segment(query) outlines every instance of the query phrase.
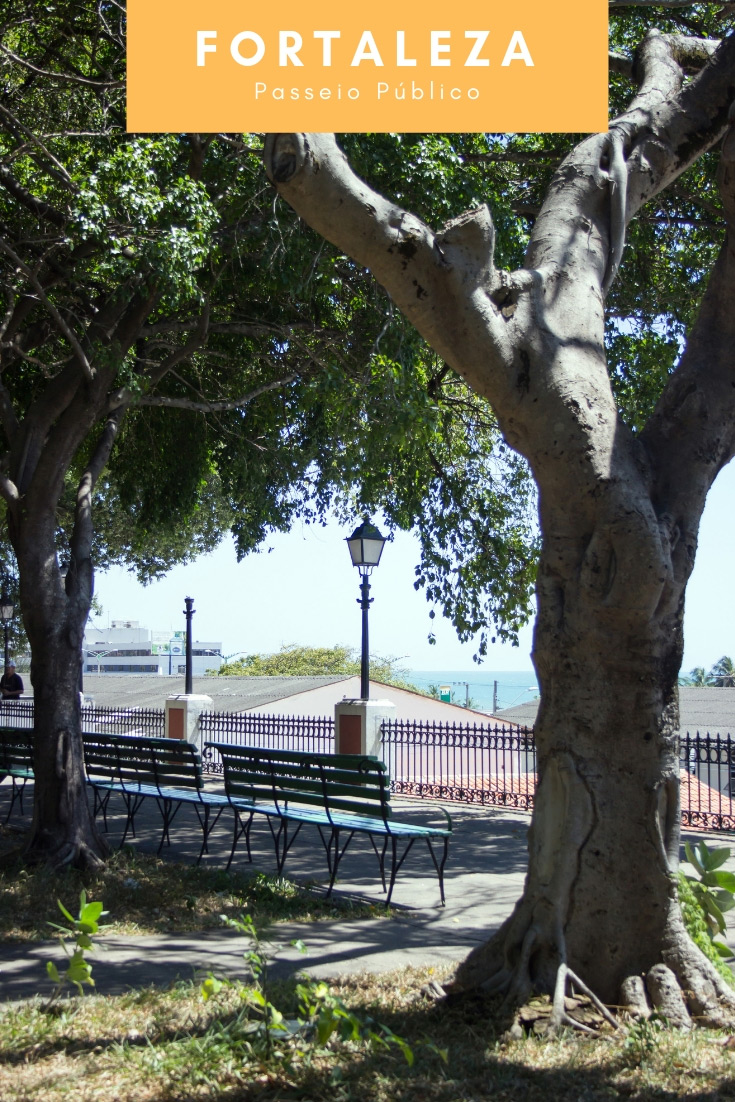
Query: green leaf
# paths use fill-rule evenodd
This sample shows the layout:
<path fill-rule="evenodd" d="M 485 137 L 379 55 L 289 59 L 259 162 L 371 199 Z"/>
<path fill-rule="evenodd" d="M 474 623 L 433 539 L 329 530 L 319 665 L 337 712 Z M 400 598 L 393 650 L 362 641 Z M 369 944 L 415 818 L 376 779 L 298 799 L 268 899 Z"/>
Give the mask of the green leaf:
<path fill-rule="evenodd" d="M 728 860 L 731 854 L 731 849 L 728 847 L 720 847 L 713 849 L 709 849 L 705 843 L 701 841 L 700 846 L 700 852 L 702 855 L 702 864 L 707 872 L 711 872 L 718 868 Z"/>
<path fill-rule="evenodd" d="M 726 926 L 723 915 L 713 896 L 708 893 L 702 900 L 706 911 L 715 921 L 717 928 L 721 934 L 725 934 Z"/>
<path fill-rule="evenodd" d="M 325 1015 L 321 1015 L 317 1023 L 316 1033 L 317 1041 L 320 1046 L 325 1046 L 337 1027 L 338 1023 L 336 1018 L 330 1015 Z"/>
<path fill-rule="evenodd" d="M 72 923 L 76 921 L 74 917 L 64 906 L 61 901 L 57 899 L 57 903 L 59 908 L 64 916 Z"/>
<path fill-rule="evenodd" d="M 200 984 L 200 992 L 205 1001 L 217 994 L 223 986 L 222 981 L 213 976 L 209 976 Z"/>
<path fill-rule="evenodd" d="M 714 874 L 716 884 L 732 894 L 735 893 L 735 873 L 727 871 L 719 871 Z"/>
<path fill-rule="evenodd" d="M 47 973 L 53 982 L 60 983 L 60 975 L 57 967 L 53 961 L 47 961 L 46 966 Z"/>
<path fill-rule="evenodd" d="M 90 902 L 81 908 L 79 917 L 79 921 L 84 924 L 88 924 L 96 926 L 97 922 L 103 911 L 104 904 L 101 902 Z"/>

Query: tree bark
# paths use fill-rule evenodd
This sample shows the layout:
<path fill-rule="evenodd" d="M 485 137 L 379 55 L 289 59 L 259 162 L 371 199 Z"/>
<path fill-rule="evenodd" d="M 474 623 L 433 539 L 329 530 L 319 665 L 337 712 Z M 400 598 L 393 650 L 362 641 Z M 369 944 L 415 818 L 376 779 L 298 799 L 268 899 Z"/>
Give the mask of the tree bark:
<path fill-rule="evenodd" d="M 627 224 L 640 207 L 727 133 L 735 69 L 735 36 L 718 45 L 651 33 L 635 59 L 639 86 L 626 113 L 611 122 L 610 133 L 583 139 L 556 172 L 534 228 L 523 270 L 498 272 L 493 261 L 495 230 L 485 207 L 460 216 L 436 232 L 380 196 L 354 175 L 330 135 L 268 135 L 265 152 L 266 169 L 283 197 L 316 229 L 372 272 L 436 351 L 491 403 L 507 441 L 527 458 L 538 484 L 543 545 L 537 584 L 538 608 L 533 655 L 542 697 L 536 729 L 539 783 L 529 838 L 529 868 L 523 895 L 508 921 L 458 969 L 456 988 L 483 986 L 517 1005 L 535 989 L 551 991 L 563 1013 L 563 987 L 570 970 L 607 1001 L 617 1003 L 622 985 L 645 974 L 652 1001 L 669 998 L 672 981 L 685 992 L 691 1013 L 715 1022 L 735 1013 L 735 997 L 685 933 L 675 890 L 680 826 L 677 678 L 681 662 L 684 590 L 693 566 L 698 526 L 708 488 L 735 450 L 735 253 L 735 140 L 726 139 L 720 183 L 729 231 L 681 362 L 643 433 L 634 436 L 619 417 L 608 376 L 604 343 L 604 299 L 619 267 Z M 699 75 L 684 85 L 682 63 L 702 65 Z"/>
<path fill-rule="evenodd" d="M 95 483 L 110 454 L 125 407 L 119 407 L 110 414 L 78 483 L 74 521 L 63 573 L 57 547 L 56 512 L 68 465 L 108 405 L 111 371 L 97 373 L 91 386 L 70 372 L 56 394 L 55 420 L 47 414 L 43 401 L 16 428 L 10 475 L 2 487 L 8 506 L 8 531 L 16 555 L 25 628 L 31 648 L 31 681 L 34 691 L 34 807 L 31 828 L 20 849 L 26 860 L 43 862 L 54 868 L 99 866 L 109 850 L 96 826 L 88 804 L 83 755 L 80 690 L 84 632 L 93 596 L 92 535 L 92 499 Z"/>
<path fill-rule="evenodd" d="M 86 570 L 73 556 L 63 579 L 55 549 L 54 510 L 49 512 L 46 524 L 18 509 L 11 519 L 10 529 L 18 564 L 22 608 L 32 655 L 31 680 L 34 690 L 34 803 L 31 829 L 23 841 L 22 853 L 29 861 L 41 861 L 52 867 L 96 867 L 109 851 L 93 820 L 87 798 L 81 731 L 80 679 L 82 658 L 82 640 L 91 598 L 91 588 L 79 583 Z"/>

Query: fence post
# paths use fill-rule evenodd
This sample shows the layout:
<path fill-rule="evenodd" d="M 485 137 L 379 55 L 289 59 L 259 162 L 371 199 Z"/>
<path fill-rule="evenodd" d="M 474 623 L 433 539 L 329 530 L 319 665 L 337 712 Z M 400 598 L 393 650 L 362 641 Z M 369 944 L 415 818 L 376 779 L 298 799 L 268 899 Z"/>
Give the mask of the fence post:
<path fill-rule="evenodd" d="M 382 758 L 381 727 L 383 722 L 393 719 L 397 708 L 390 700 L 345 699 L 335 705 L 335 752 L 345 754 L 373 755 Z"/>
<path fill-rule="evenodd" d="M 211 697 L 205 695 L 189 694 L 182 694 L 166 698 L 165 704 L 165 734 L 167 738 L 182 739 L 192 744 L 201 752 L 203 739 L 199 720 L 201 713 L 210 710 L 213 702 Z"/>

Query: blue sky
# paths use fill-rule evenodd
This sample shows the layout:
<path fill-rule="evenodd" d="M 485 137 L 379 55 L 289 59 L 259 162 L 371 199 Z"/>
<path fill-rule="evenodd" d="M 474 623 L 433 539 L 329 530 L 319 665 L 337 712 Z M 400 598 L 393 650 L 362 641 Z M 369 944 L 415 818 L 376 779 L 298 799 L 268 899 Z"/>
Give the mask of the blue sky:
<path fill-rule="evenodd" d="M 143 588 L 130 573 L 118 568 L 97 576 L 96 591 L 104 613 L 93 623 L 103 627 L 112 619 L 133 619 L 154 630 L 183 629 L 184 597 L 195 598 L 194 638 L 221 641 L 223 653 L 273 651 L 288 643 L 330 646 L 339 642 L 359 646 L 358 572 L 351 566 L 345 539 L 351 532 L 335 523 L 323 528 L 297 526 L 289 533 L 271 538 L 263 551 L 238 563 L 229 543 L 189 565 L 173 569 L 165 579 Z M 400 657 L 405 667 L 423 670 L 471 670 L 474 645 L 459 643 L 450 624 L 438 614 L 432 622 L 425 597 L 413 589 L 414 568 L 419 559 L 416 541 L 411 535 L 400 533 L 385 547 L 382 560 L 373 577 L 370 640 L 372 653 Z M 721 473 L 710 494 L 701 527 L 697 561 L 687 594 L 684 671 L 698 665 L 709 667 L 724 654 L 735 657 L 735 587 L 733 583 L 733 549 L 735 545 L 735 463 Z M 530 670 L 531 626 L 522 631 L 518 647 L 497 644 L 491 648 L 482 666 L 491 671 Z M 434 647 L 426 640 L 432 629 L 438 641 Z"/>

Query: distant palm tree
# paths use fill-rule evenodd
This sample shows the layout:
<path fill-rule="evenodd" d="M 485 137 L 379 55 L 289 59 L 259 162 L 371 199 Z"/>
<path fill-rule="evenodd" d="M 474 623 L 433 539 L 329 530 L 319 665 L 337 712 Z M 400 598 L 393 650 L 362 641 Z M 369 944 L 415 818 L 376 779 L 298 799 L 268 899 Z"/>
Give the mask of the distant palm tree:
<path fill-rule="evenodd" d="M 696 667 L 687 674 L 679 678 L 679 684 L 683 686 L 694 687 L 705 687 L 711 685 L 710 676 L 706 671 L 704 667 Z"/>
<path fill-rule="evenodd" d="M 709 673 L 709 682 L 717 687 L 735 687 L 735 664 L 731 658 L 724 656 L 712 667 Z"/>

